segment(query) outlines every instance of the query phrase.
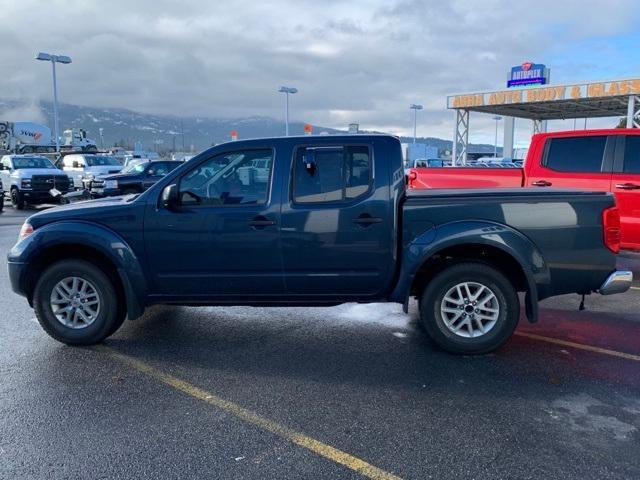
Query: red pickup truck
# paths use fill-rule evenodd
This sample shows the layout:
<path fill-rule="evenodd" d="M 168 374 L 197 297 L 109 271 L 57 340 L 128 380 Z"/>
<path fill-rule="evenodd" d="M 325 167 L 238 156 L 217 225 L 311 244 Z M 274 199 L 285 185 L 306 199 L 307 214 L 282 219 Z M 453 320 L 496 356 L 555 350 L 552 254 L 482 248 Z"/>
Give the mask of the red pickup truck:
<path fill-rule="evenodd" d="M 544 188 L 553 187 L 614 192 L 620 212 L 622 233 L 621 248 L 640 250 L 640 129 L 603 129 L 598 130 L 569 131 L 537 134 L 533 136 L 523 168 L 469 168 L 465 167 L 415 168 L 408 172 L 408 189 L 437 188 L 510 188 L 517 187 Z"/>

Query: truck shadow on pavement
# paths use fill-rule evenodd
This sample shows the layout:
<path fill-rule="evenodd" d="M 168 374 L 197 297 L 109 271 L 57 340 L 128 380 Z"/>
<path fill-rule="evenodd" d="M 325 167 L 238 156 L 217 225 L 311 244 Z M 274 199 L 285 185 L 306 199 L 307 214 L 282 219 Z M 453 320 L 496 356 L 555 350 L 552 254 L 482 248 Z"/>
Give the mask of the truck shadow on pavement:
<path fill-rule="evenodd" d="M 547 344 L 517 336 L 495 353 L 482 356 L 455 356 L 439 350 L 417 326 L 415 310 L 407 317 L 397 306 L 347 304 L 331 308 L 279 309 L 159 307 L 151 309 L 143 318 L 128 323 L 105 344 L 117 351 L 156 365 L 171 365 L 188 371 L 196 369 L 224 377 L 242 375 L 267 379 L 297 378 L 330 385 L 347 383 L 378 387 L 386 385 L 395 389 L 436 388 L 473 388 L 475 394 L 523 395 L 539 396 L 541 389 L 553 389 L 575 383 L 612 382 L 619 386 L 637 391 L 640 384 L 640 370 L 636 363 Z M 545 319 L 553 322 L 544 329 L 538 329 L 521 320 L 520 329 L 543 334 L 555 325 L 553 313 L 545 313 Z M 570 312 L 580 316 L 580 322 L 596 321 L 597 313 Z M 526 378 L 518 390 L 512 390 L 514 379 Z"/>

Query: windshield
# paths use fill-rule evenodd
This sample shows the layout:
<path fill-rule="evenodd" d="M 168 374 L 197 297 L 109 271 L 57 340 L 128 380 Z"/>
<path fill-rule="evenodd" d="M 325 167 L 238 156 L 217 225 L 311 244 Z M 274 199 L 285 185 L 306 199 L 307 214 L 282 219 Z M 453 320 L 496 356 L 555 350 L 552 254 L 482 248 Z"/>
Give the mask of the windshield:
<path fill-rule="evenodd" d="M 51 161 L 44 157 L 21 157 L 17 158 L 15 157 L 12 159 L 14 168 L 17 169 L 41 168 L 50 169 L 54 169 L 56 168 Z"/>
<path fill-rule="evenodd" d="M 91 167 L 94 166 L 119 166 L 120 164 L 115 157 L 103 155 L 85 155 L 86 164 Z"/>
<path fill-rule="evenodd" d="M 125 173 L 141 173 L 145 170 L 146 163 L 133 163 L 135 164 L 131 164 L 124 168 L 122 172 Z"/>

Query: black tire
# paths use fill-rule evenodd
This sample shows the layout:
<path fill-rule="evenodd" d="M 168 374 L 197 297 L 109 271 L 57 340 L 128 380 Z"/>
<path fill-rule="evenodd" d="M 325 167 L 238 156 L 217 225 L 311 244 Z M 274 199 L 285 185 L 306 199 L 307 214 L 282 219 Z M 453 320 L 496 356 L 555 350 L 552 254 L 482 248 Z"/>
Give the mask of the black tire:
<path fill-rule="evenodd" d="M 119 300 L 113 280 L 101 269 L 87 261 L 76 259 L 69 259 L 60 261 L 50 266 L 42 273 L 35 287 L 33 301 L 37 319 L 44 330 L 53 338 L 68 345 L 90 345 L 98 343 L 114 333 L 122 324 L 125 318 L 125 311 Z M 56 317 L 51 306 L 51 295 L 58 282 L 68 277 L 76 277 L 89 282 L 93 285 L 100 301 L 100 308 L 93 322 L 81 328 L 75 329 L 65 325 Z"/>
<path fill-rule="evenodd" d="M 2 213 L 4 209 L 4 202 L 5 196 L 4 198 L 4 193 L 1 193 L 0 196 L 0 213 Z"/>
<path fill-rule="evenodd" d="M 20 210 L 24 209 L 25 205 L 25 202 L 21 193 L 18 189 L 14 187 L 14 188 L 11 189 L 10 196 L 12 205 L 16 210 Z"/>
<path fill-rule="evenodd" d="M 434 276 L 426 286 L 420 301 L 420 322 L 433 341 L 444 350 L 457 354 L 484 354 L 495 350 L 504 344 L 512 335 L 518 323 L 520 312 L 519 298 L 513 285 L 503 274 L 488 264 L 473 262 L 457 263 L 446 268 Z M 457 293 L 456 286 L 469 281 L 474 294 L 480 290 L 477 285 L 484 286 L 482 299 L 489 295 L 487 288 L 494 294 L 494 298 L 489 305 L 498 307 L 497 317 L 492 325 L 490 321 L 477 319 L 478 312 L 473 305 L 465 305 Z M 456 320 L 450 322 L 451 328 L 447 326 L 441 309 L 443 305 L 453 308 L 451 303 L 443 304 L 443 300 L 451 289 L 453 293 L 449 296 L 461 300 L 464 317 L 456 317 L 457 312 L 450 313 Z M 479 324 L 487 329 L 486 333 L 477 332 Z M 460 330 L 457 334 L 452 330 L 456 327 Z M 483 310 L 478 313 L 492 315 Z M 464 327 L 458 326 L 465 323 Z"/>

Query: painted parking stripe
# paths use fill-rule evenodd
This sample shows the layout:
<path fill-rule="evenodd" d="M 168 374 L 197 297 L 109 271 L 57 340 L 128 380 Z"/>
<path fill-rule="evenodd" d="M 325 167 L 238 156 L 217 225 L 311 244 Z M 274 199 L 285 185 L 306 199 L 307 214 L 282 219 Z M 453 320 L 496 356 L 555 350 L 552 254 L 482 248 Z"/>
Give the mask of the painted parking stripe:
<path fill-rule="evenodd" d="M 139 372 L 144 374 L 190 396 L 202 401 L 261 429 L 269 432 L 307 449 L 327 459 L 344 466 L 366 477 L 377 480 L 401 480 L 398 476 L 378 468 L 361 459 L 354 456 L 257 414 L 239 405 L 224 399 L 172 375 L 161 371 L 141 361 L 102 345 L 95 348 L 106 353 Z"/>
<path fill-rule="evenodd" d="M 640 287 L 632 286 L 631 285 L 630 289 L 635 290 L 640 290 Z"/>
<path fill-rule="evenodd" d="M 554 338 L 525 332 L 515 332 L 515 335 L 558 345 L 570 347 L 583 350 L 602 354 L 625 359 L 640 362 L 640 355 L 636 355 L 628 353 L 603 348 Z"/>

